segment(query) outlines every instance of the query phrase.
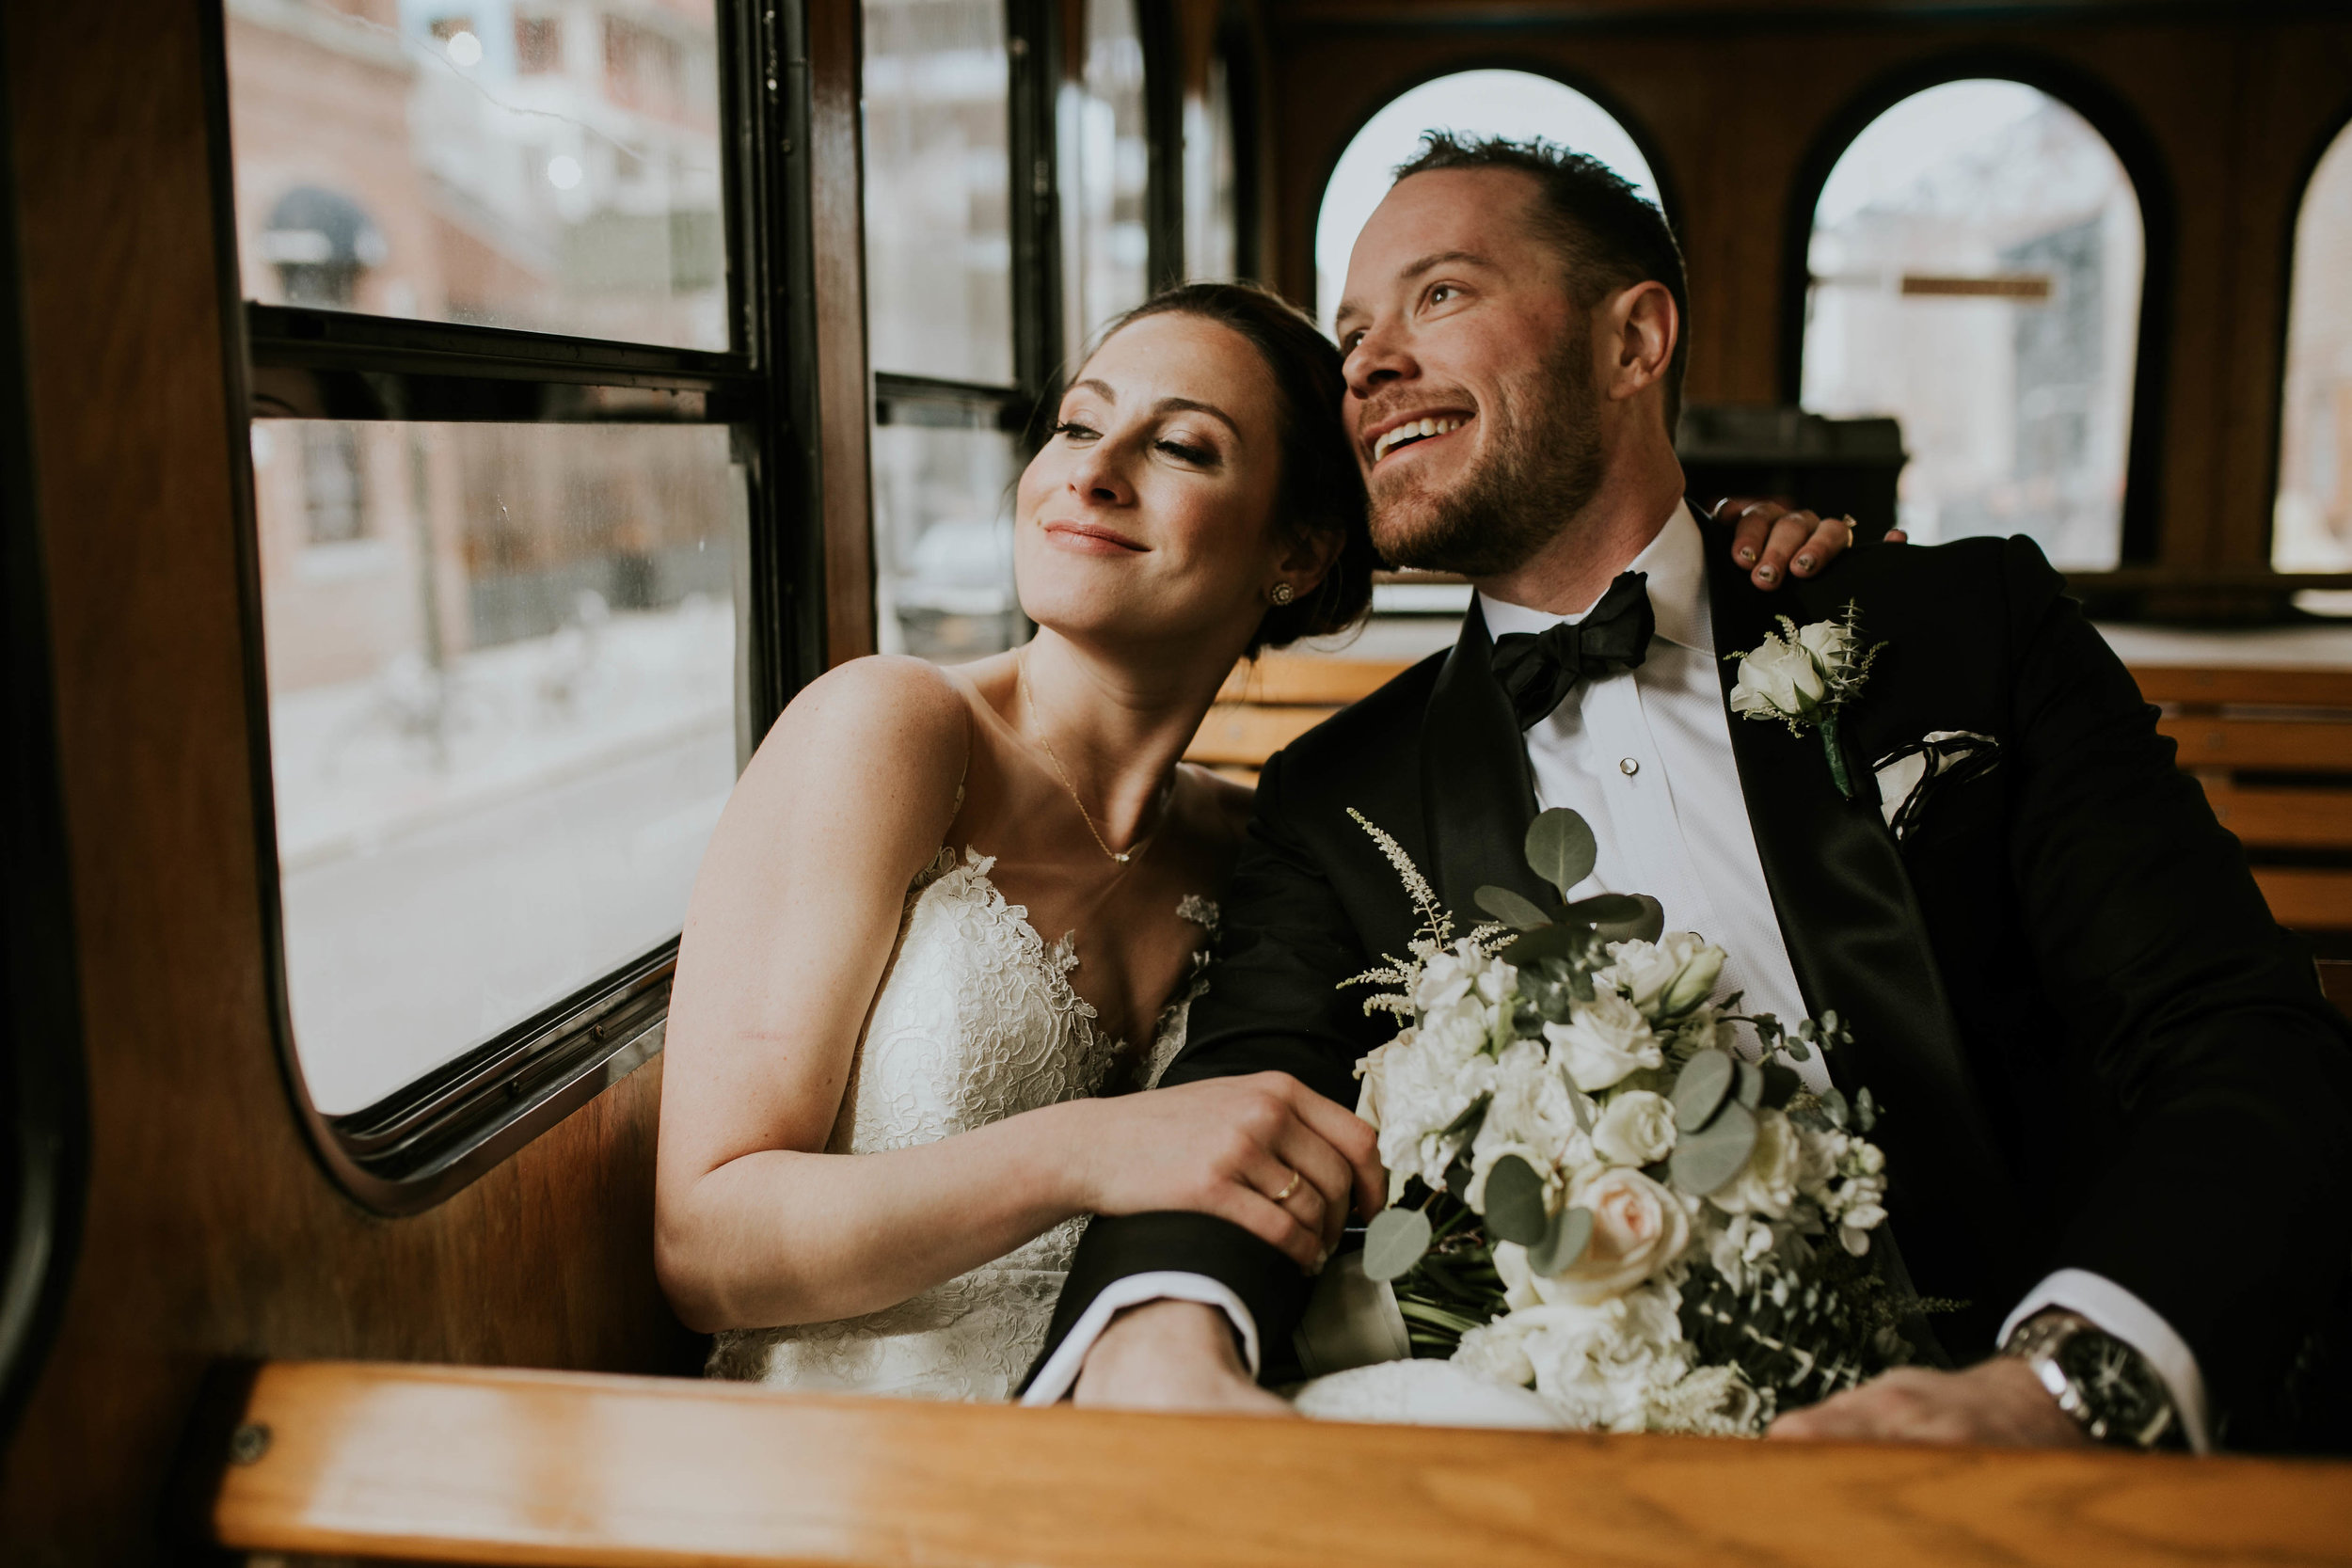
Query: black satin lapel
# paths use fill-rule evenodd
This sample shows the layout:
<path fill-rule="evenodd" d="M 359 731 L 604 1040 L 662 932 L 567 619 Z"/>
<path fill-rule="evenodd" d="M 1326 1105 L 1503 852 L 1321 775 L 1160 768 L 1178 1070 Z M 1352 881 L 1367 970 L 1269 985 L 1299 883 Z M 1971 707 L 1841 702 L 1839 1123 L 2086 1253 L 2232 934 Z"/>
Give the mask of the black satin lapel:
<path fill-rule="evenodd" d="M 1421 739 L 1425 831 L 1436 864 L 1428 868 L 1443 903 L 1464 931 L 1485 918 L 1475 904 L 1476 888 L 1486 883 L 1509 887 L 1539 901 L 1553 895 L 1534 877 L 1525 862 L 1524 839 L 1535 811 L 1533 784 L 1524 741 L 1508 700 L 1492 673 L 1491 643 L 1481 611 L 1473 599 L 1456 647 L 1441 669 L 1425 712 Z"/>
<path fill-rule="evenodd" d="M 2025 1283 L 2006 1277 L 2007 1168 L 1985 1121 L 1966 1052 L 1907 871 L 1874 803 L 1866 764 L 1855 777 L 1866 799 L 1847 802 L 1835 788 L 1818 735 L 1731 715 L 1730 730 L 1741 789 L 1787 948 L 1810 1009 L 1838 1011 L 1854 1037 L 1834 1067 L 1846 1090 L 1867 1085 L 1888 1113 L 1872 1136 L 1889 1154 L 1892 1209 L 1913 1275 L 1923 1293 L 1967 1298 L 1996 1325 Z M 1719 654 L 1760 644 L 1778 610 L 1804 621 L 1823 618 L 1843 605 L 1807 604 L 1793 586 L 1768 600 L 1709 551 L 1712 618 Z M 1726 701 L 1739 671 L 1735 660 L 1721 666 Z M 1874 680 L 1895 673 L 1884 663 Z M 1872 700 L 1867 686 L 1856 704 Z"/>

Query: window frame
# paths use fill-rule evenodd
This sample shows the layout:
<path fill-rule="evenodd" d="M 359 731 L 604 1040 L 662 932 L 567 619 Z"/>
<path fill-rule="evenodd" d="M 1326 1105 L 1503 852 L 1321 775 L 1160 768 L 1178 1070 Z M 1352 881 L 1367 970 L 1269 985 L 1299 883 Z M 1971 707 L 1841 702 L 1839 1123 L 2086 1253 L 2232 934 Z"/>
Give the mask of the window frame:
<path fill-rule="evenodd" d="M 2193 581 L 2176 581 L 2159 566 L 2163 467 L 2177 249 L 2176 204 L 2167 162 L 2137 113 L 2106 85 L 2057 58 L 2023 49 L 1995 47 L 1940 53 L 1881 74 L 1848 98 L 1817 132 L 1788 185 L 1783 230 L 1779 372 L 1780 402 L 1790 408 L 1801 405 L 1804 340 L 1811 284 L 1810 256 L 1815 210 L 1834 167 L 1861 135 L 1883 114 L 1916 94 L 1954 81 L 1985 78 L 2014 82 L 2043 92 L 2083 119 L 2104 139 L 2132 182 L 2142 224 L 2142 268 L 2117 569 L 2065 574 L 2077 593 L 2128 593 L 2143 587 L 2242 587 L 2203 572 Z"/>
<path fill-rule="evenodd" d="M 2323 127 L 2305 152 L 2289 188 L 2294 192 L 2286 209 L 2280 250 L 2275 332 L 2275 369 L 2265 492 L 2268 501 L 2263 546 L 2265 560 L 2275 558 L 2277 508 L 2283 468 L 2288 406 L 2287 374 L 2292 347 L 2297 271 L 2296 262 L 2303 218 L 2320 166 L 2340 143 L 2352 144 L 2352 100 L 2348 100 L 2322 122 Z M 2352 587 L 2352 573 L 2336 574 L 2277 574 L 2298 587 Z"/>
<path fill-rule="evenodd" d="M 1086 345 L 1064 342 L 1058 106 L 1069 58 L 1062 0 L 1003 0 L 1008 58 L 1009 226 L 1012 249 L 1010 307 L 1014 377 L 1004 385 L 893 371 L 872 371 L 873 424 L 988 429 L 1013 435 L 1020 459 L 1025 461 L 1044 441 L 1070 356 Z M 1179 280 L 1184 267 L 1181 69 L 1175 0 L 1134 0 L 1144 57 L 1144 94 L 1149 153 L 1145 197 L 1148 293 Z"/>
<path fill-rule="evenodd" d="M 224 4 L 203 7 L 208 126 L 238 544 L 262 943 L 271 1024 L 286 1088 L 323 1168 L 358 1203 L 386 1216 L 417 1213 L 455 1193 L 660 1052 L 677 946 L 675 937 L 589 982 L 374 1103 L 345 1115 L 326 1116 L 310 1100 L 288 1001 L 250 428 L 257 418 L 321 418 L 412 421 L 724 425 L 745 471 L 749 517 L 747 689 L 736 694 L 755 745 L 797 689 L 826 667 L 825 517 L 815 353 L 819 338 L 812 189 L 817 90 L 810 65 L 811 0 L 714 0 L 730 348 L 696 350 L 247 301 L 240 275 Z"/>

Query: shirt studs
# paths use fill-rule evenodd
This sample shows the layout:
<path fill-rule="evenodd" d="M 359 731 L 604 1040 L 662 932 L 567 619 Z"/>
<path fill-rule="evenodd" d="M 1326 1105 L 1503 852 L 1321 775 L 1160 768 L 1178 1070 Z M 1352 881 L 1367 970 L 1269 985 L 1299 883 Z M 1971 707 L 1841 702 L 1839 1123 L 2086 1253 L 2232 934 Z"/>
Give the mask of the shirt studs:
<path fill-rule="evenodd" d="M 1622 774 L 1630 777 L 1638 773 L 1641 765 L 1638 760 L 1629 756 L 1621 759 L 1618 766 Z"/>

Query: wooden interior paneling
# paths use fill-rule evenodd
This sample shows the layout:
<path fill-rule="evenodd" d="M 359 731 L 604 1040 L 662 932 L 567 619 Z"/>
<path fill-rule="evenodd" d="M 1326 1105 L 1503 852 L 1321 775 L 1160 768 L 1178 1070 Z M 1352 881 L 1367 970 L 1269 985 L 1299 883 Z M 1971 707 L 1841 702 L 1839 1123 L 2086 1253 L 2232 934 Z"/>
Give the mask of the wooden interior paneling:
<path fill-rule="evenodd" d="M 140 0 L 87 8 L 11 4 L 6 8 L 36 451 L 52 601 L 59 737 L 94 1128 L 86 1229 L 62 1331 L 8 1453 L 0 1496 L 0 1561 L 132 1564 L 159 1557 L 161 1494 L 203 1369 L 219 1356 L 261 1354 L 416 1358 L 553 1367 L 691 1371 L 697 1352 L 661 1301 L 650 1269 L 652 1147 L 661 1072 L 657 1060 L 447 1203 L 413 1219 L 383 1221 L 342 1196 L 312 1160 L 280 1077 L 265 990 L 236 540 L 230 465 L 243 439 L 240 415 L 228 406 L 205 113 L 203 6 Z M 853 114 L 855 88 L 836 81 L 820 102 Z"/>
<path fill-rule="evenodd" d="M 860 14 L 854 5 L 814 3 L 809 8 L 811 207 L 817 331 L 818 449 L 821 473 L 828 662 L 833 664 L 874 651 L 876 643 L 864 258 L 860 86 L 856 72 Z"/>
<path fill-rule="evenodd" d="M 229 1467 L 212 1520 L 221 1542 L 248 1550 L 375 1554 L 434 1560 L 652 1568 L 658 1565 L 957 1564 L 961 1568 L 1150 1568 L 1613 1563 L 2005 1564 L 2352 1563 L 2352 1465 L 1899 1446 L 1874 1448 L 1354 1426 L 810 1397 L 680 1382 L 437 1369 L 279 1365 L 263 1369 L 246 1415 L 269 1434 L 258 1460 Z"/>
<path fill-rule="evenodd" d="M 1503 66 L 1552 73 L 1623 112 L 1655 150 L 1677 203 L 1693 298 L 1688 396 L 1696 403 L 1776 403 L 1784 361 L 1785 220 L 1795 176 L 1830 124 L 1890 76 L 1966 56 L 1973 75 L 1999 56 L 2100 83 L 2145 131 L 2174 188 L 2177 229 L 2170 293 L 2148 300 L 2169 355 L 2162 420 L 2157 517 L 2162 564 L 2178 569 L 2265 564 L 2281 380 L 2286 244 L 2308 160 L 2352 106 L 2352 17 L 2328 8 L 2231 5 L 1904 6 L 1875 0 L 1777 8 L 1723 0 L 1269 0 L 1282 288 L 1302 302 L 1313 294 L 1312 230 L 1325 180 L 1356 128 L 1401 89 L 1452 70 Z"/>

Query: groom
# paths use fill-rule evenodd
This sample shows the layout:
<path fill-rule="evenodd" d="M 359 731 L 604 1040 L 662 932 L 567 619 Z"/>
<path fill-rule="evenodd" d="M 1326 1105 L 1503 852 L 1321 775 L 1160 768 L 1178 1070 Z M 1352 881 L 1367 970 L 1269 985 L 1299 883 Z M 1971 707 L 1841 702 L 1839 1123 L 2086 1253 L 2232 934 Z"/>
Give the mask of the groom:
<path fill-rule="evenodd" d="M 1270 759 L 1226 906 L 1226 934 L 1168 1082 L 1276 1069 L 1352 1106 L 1354 1062 L 1395 1029 L 1337 984 L 1409 943 L 1417 916 L 1351 807 L 1399 838 L 1457 912 L 1488 882 L 1539 897 L 1519 846 L 1537 808 L 1573 807 L 1599 839 L 1592 891 L 1643 892 L 1730 952 L 1723 988 L 1787 1019 L 1837 1009 L 1854 1036 L 1829 1071 L 1882 1101 L 1895 1239 L 1918 1292 L 1968 1303 L 1931 1321 L 1950 1368 L 1903 1370 L 1777 1423 L 1775 1435 L 2024 1443 L 2258 1443 L 2279 1432 L 2280 1390 L 2352 1254 L 2352 1047 L 2300 944 L 2281 930 L 2128 676 L 2028 540 L 1855 552 L 1771 601 L 1701 546 L 1671 442 L 1687 348 L 1684 269 L 1663 218 L 1598 164 L 1549 150 L 1436 136 L 1400 177 L 1357 243 L 1337 323 L 1377 545 L 1392 563 L 1464 573 L 1480 590 L 1456 648 L 1416 667 Z M 1092 1221 L 1026 1398 L 1192 1409 L 1270 1404 L 1252 1375 L 1281 1376 L 1310 1283 L 1278 1251 L 1215 1217 L 1172 1212 Z M 1728 655 L 1758 645 L 1782 610 L 1802 623 L 1836 618 L 1851 601 L 1883 655 L 1841 719 L 1856 800 L 1836 790 L 1818 736 L 1727 714 Z"/>

